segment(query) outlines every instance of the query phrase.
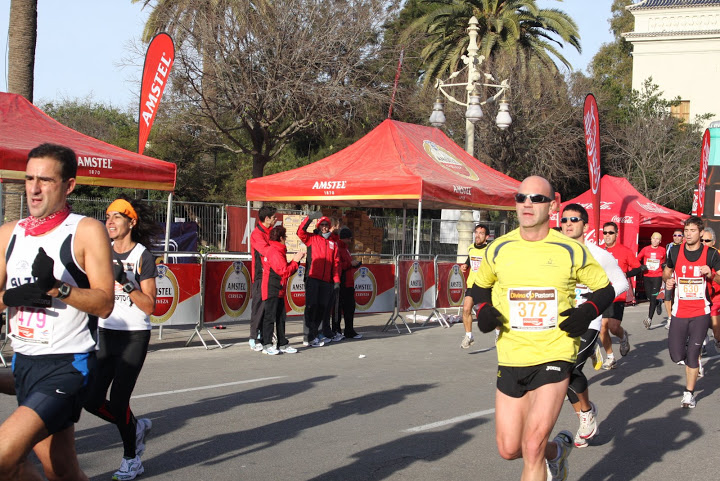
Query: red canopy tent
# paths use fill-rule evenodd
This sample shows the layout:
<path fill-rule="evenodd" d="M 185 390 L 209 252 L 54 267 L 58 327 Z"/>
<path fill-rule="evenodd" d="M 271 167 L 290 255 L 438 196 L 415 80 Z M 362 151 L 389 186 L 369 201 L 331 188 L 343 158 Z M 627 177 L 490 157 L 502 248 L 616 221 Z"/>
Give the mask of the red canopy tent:
<path fill-rule="evenodd" d="M 247 200 L 257 201 L 304 202 L 325 205 L 401 208 L 414 207 L 421 203 L 422 207 L 434 209 L 463 207 L 467 208 L 513 210 L 515 205 L 513 196 L 517 191 L 519 182 L 487 166 L 468 154 L 437 128 L 410 124 L 387 119 L 362 138 L 347 148 L 314 163 L 292 170 L 247 181 Z"/>
<path fill-rule="evenodd" d="M 5 93 L 0 93 L 0 179 L 23 181 L 28 151 L 44 142 L 56 143 L 72 148 L 78 156 L 78 173 L 77 180 L 78 184 L 170 191 L 174 190 L 176 177 L 176 164 L 163 161 L 128 151 L 82 134 L 61 124 L 48 116 L 20 95 Z"/>
<path fill-rule="evenodd" d="M 606 222 L 612 221 L 619 225 L 619 242 L 637 253 L 640 247 L 648 245 L 651 234 L 656 231 L 662 233 L 664 245 L 672 241 L 671 233 L 674 229 L 683 227 L 683 222 L 689 215 L 666 208 L 653 202 L 638 192 L 626 179 L 605 175 L 600 181 L 601 201 L 600 226 Z M 589 226 L 593 225 L 596 213 L 593 209 L 592 200 L 592 194 L 590 190 L 575 198 L 562 203 L 563 208 L 570 203 L 578 203 L 582 205 L 588 210 L 589 218 Z M 595 230 L 590 228 L 586 234 L 586 240 L 595 242 Z M 557 213 L 552 216 L 559 223 L 559 217 Z M 600 235 L 601 243 L 604 243 Z"/>
<path fill-rule="evenodd" d="M 438 129 L 387 119 L 354 144 L 330 156 L 303 167 L 265 177 L 248 180 L 246 186 L 247 201 L 304 202 L 322 205 L 400 208 L 417 207 L 419 220 L 423 209 L 462 208 L 512 210 L 515 206 L 514 197 L 520 182 L 489 167 L 468 154 Z M 420 238 L 420 221 L 416 238 Z"/>

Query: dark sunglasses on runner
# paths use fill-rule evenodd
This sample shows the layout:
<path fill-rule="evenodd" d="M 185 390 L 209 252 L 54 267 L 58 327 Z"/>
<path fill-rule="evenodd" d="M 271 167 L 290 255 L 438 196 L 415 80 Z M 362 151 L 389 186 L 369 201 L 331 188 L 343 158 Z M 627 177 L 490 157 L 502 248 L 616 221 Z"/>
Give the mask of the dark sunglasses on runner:
<path fill-rule="evenodd" d="M 540 194 L 531 194 L 515 193 L 515 199 L 516 203 L 524 203 L 527 198 L 531 199 L 529 200 L 534 204 L 541 203 L 548 203 L 555 199 L 553 199 L 544 195 Z"/>
<path fill-rule="evenodd" d="M 573 223 L 575 223 L 583 221 L 583 219 L 582 218 L 573 216 L 574 217 L 565 217 L 561 218 L 561 223 L 563 223 L 563 224 L 569 221 Z"/>
<path fill-rule="evenodd" d="M 614 235 L 617 233 L 614 231 L 602 231 L 603 235 Z"/>
<path fill-rule="evenodd" d="M 673 234 L 673 237 L 683 237 L 683 234 Z"/>
<path fill-rule="evenodd" d="M 700 240 L 704 243 L 711 243 L 714 241 L 711 239 L 702 239 Z"/>

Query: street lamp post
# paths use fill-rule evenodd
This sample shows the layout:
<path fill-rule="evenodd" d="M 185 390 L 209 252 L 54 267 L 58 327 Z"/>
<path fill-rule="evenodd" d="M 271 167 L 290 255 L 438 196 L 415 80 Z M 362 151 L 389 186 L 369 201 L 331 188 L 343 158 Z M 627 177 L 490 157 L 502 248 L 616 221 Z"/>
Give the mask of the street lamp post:
<path fill-rule="evenodd" d="M 500 98 L 499 109 L 496 119 L 496 125 L 502 130 L 507 129 L 512 123 L 506 94 L 510 87 L 508 80 L 504 80 L 499 84 L 481 82 L 481 75 L 488 81 L 496 81 L 490 73 L 481 74 L 479 68 L 485 57 L 478 54 L 478 19 L 474 16 L 469 19 L 468 34 L 469 38 L 468 53 L 461 58 L 467 67 L 467 81 L 463 83 L 450 83 L 437 78 L 436 87 L 439 93 L 452 102 L 466 107 L 465 117 L 466 121 L 465 148 L 466 152 L 474 157 L 474 141 L 475 135 L 474 124 L 483 117 L 482 106 Z M 472 210 L 461 210 L 457 226 L 458 232 L 458 244 L 457 249 L 458 261 L 467 254 L 467 249 L 472 241 L 473 223 Z M 442 99 L 439 94 L 433 106 L 433 111 L 429 120 L 434 127 L 442 127 L 445 123 Z M 466 91 L 466 101 L 459 100 L 446 91 L 447 88 L 464 86 Z M 488 87 L 498 90 L 495 94 L 482 102 L 477 87 Z M 465 68 L 449 75 L 448 81 L 453 81 Z"/>

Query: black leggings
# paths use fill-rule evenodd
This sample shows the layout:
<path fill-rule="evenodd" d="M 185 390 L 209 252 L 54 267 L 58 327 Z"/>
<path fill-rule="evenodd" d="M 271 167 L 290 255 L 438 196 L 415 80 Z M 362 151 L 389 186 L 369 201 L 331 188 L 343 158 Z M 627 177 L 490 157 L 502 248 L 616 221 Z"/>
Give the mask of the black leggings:
<path fill-rule="evenodd" d="M 567 392 L 568 398 L 572 405 L 580 401 L 576 393 L 585 392 L 588 388 L 588 381 L 582 370 L 587 359 L 591 356 L 594 351 L 596 342 L 599 335 L 599 331 L 592 329 L 588 329 L 586 333 L 581 338 L 581 342 L 576 361 L 570 374 L 570 381 Z"/>
<path fill-rule="evenodd" d="M 657 296 L 659 295 L 662 284 L 662 276 L 654 277 L 649 277 L 645 276 L 644 281 L 645 292 L 649 302 L 649 312 L 648 316 L 651 320 L 656 311 L 656 307 L 661 302 L 657 300 Z"/>
<path fill-rule="evenodd" d="M 136 454 L 136 420 L 130 408 L 129 403 L 131 395 L 145 360 L 151 334 L 151 330 L 129 331 L 105 329 L 101 327 L 99 331 L 99 343 L 100 349 L 97 353 L 97 373 L 94 383 L 90 386 L 88 399 L 84 407 L 87 411 L 117 426 L 123 442 L 124 456 L 134 458 Z M 110 399 L 106 401 L 106 396 L 111 384 Z"/>
<path fill-rule="evenodd" d="M 668 335 L 668 346 L 671 360 L 676 363 L 683 360 L 688 368 L 695 369 L 699 367 L 699 359 L 703 342 L 707 336 L 707 332 L 711 324 L 711 317 L 709 313 L 705 315 L 689 318 L 680 318 L 673 316 Z"/>

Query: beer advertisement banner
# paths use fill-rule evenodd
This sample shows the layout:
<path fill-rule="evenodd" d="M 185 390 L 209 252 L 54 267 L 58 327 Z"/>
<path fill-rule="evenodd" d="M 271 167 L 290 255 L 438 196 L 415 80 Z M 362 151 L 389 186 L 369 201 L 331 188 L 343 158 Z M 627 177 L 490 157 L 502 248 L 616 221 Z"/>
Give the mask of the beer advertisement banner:
<path fill-rule="evenodd" d="M 250 319 L 251 293 L 250 261 L 208 260 L 205 265 L 206 271 L 205 286 L 204 320 L 206 324 L 220 321 L 226 322 Z"/>
<path fill-rule="evenodd" d="M 195 325 L 200 317 L 200 290 L 201 264 L 161 264 L 157 266 L 158 274 L 156 281 L 156 309 L 150 317 L 152 325 Z"/>
<path fill-rule="evenodd" d="M 437 266 L 438 278 L 437 286 L 438 286 L 437 307 L 442 308 L 461 307 L 464 301 L 466 286 L 466 276 L 460 269 L 461 264 L 446 262 L 438 262 Z"/>
<path fill-rule="evenodd" d="M 147 51 L 143 70 L 139 111 L 139 122 L 138 153 L 142 154 L 146 145 L 148 137 L 158 110 L 161 99 L 170 76 L 175 54 L 173 39 L 165 32 L 157 34 L 151 41 Z"/>
<path fill-rule="evenodd" d="M 436 284 L 435 279 L 434 260 L 403 260 L 398 262 L 398 308 L 401 312 L 405 311 L 427 309 L 431 309 L 435 307 L 435 292 Z"/>
<path fill-rule="evenodd" d="M 368 264 L 356 269 L 354 276 L 355 284 L 356 314 L 387 312 L 393 312 L 395 300 L 394 283 L 394 264 Z M 305 285 L 304 281 L 305 265 L 301 265 L 296 273 L 291 276 L 288 282 L 288 287 L 286 291 L 286 311 L 288 316 L 300 316 L 304 314 L 305 302 Z"/>

